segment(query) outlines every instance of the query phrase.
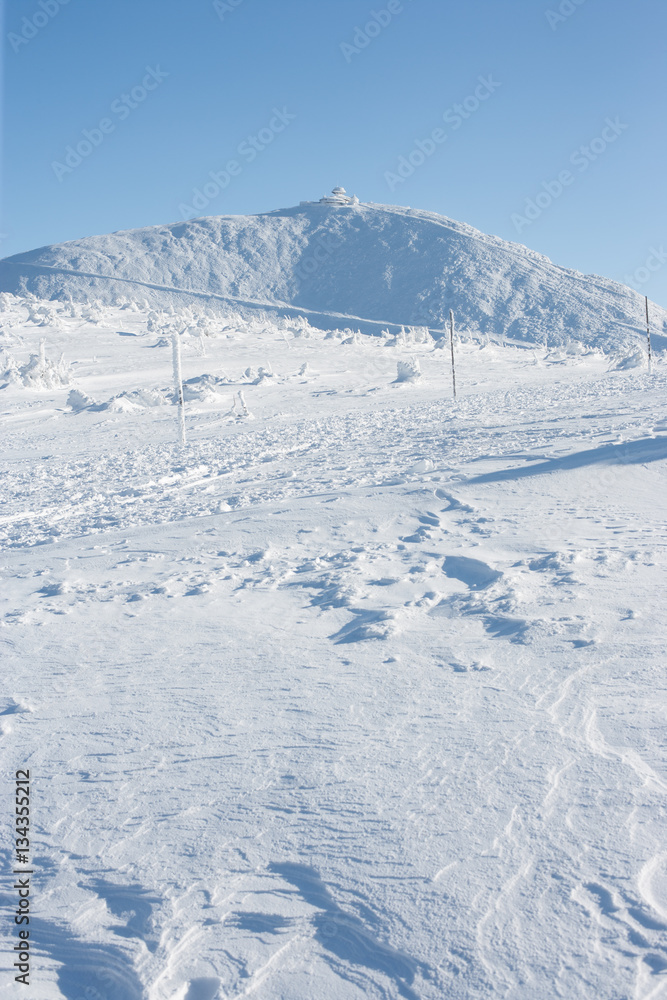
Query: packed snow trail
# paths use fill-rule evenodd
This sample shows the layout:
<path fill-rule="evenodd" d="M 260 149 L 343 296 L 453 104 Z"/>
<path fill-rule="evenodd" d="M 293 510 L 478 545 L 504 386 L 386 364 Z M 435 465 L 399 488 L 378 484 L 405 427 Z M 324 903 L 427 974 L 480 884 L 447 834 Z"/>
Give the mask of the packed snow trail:
<path fill-rule="evenodd" d="M 28 320 L 25 306 L 11 298 L 2 317 L 11 377 L 1 391 L 3 496 L 0 618 L 4 679 L 0 719 L 5 794 L 16 769 L 29 766 L 33 785 L 35 897 L 33 983 L 43 1000 L 97 996 L 110 1000 L 457 998 L 658 998 L 667 996 L 667 899 L 664 639 L 667 563 L 664 360 L 658 357 L 653 377 L 600 354 L 457 345 L 458 403 L 449 399 L 448 355 L 430 342 L 398 344 L 324 335 L 301 327 L 233 324 L 210 336 L 183 335 L 183 375 L 199 395 L 186 404 L 189 446 L 181 450 L 170 384 L 169 317 L 149 333 L 145 314 L 132 308 L 104 309 L 91 320 L 53 303 L 46 328 Z M 47 362 L 64 350 L 73 384 L 59 388 L 26 387 L 15 375 L 45 337 Z M 2 935 L 7 957 L 14 945 L 10 892 L 3 892 Z M 397 360 L 419 357 L 422 378 L 396 383 Z M 252 418 L 230 409 L 240 387 Z M 10 845 L 9 811 L 3 811 L 3 845 Z"/>

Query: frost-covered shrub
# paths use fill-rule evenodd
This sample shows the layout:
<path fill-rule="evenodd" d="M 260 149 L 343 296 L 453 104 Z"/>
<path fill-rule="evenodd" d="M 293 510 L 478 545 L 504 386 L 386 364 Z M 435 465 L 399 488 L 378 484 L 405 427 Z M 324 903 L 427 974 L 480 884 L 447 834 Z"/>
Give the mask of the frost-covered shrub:
<path fill-rule="evenodd" d="M 406 342 L 405 330 L 402 326 L 400 331 L 397 335 L 389 336 L 385 341 L 385 347 L 405 346 Z"/>
<path fill-rule="evenodd" d="M 8 311 L 17 307 L 21 304 L 19 298 L 12 293 L 8 292 L 0 292 L 0 311 Z"/>
<path fill-rule="evenodd" d="M 58 388 L 69 385 L 71 381 L 71 373 L 69 364 L 65 360 L 62 354 L 57 362 L 46 358 L 44 341 L 41 342 L 39 354 L 33 354 L 25 365 L 17 369 L 17 376 L 14 380 L 28 388 Z"/>
<path fill-rule="evenodd" d="M 399 360 L 397 363 L 397 382 L 413 381 L 421 376 L 419 361 L 415 358 L 405 360 Z"/>
<path fill-rule="evenodd" d="M 613 370 L 627 370 L 644 366 L 648 364 L 647 354 L 641 348 L 624 355 L 616 355 L 611 366 Z"/>
<path fill-rule="evenodd" d="M 147 320 L 147 331 L 151 333 L 156 332 L 162 329 L 163 323 L 161 322 L 159 314 L 154 311 L 150 311 L 148 315 Z"/>
<path fill-rule="evenodd" d="M 103 318 L 103 311 L 100 303 L 95 301 L 82 309 L 81 318 L 86 322 L 97 325 L 101 323 Z"/>
<path fill-rule="evenodd" d="M 386 338 L 386 346 L 395 346 L 400 347 L 418 345 L 425 345 L 432 344 L 434 339 L 431 335 L 427 327 L 422 326 L 410 327 L 407 330 L 402 326 L 397 334 L 392 337 L 388 331 L 382 331 L 382 336 Z"/>
<path fill-rule="evenodd" d="M 254 418 L 253 414 L 249 411 L 242 391 L 240 389 L 234 397 L 230 414 L 230 415 L 238 421 L 248 419 L 253 420 Z"/>
<path fill-rule="evenodd" d="M 258 367 L 257 375 L 252 379 L 252 383 L 256 385 L 262 383 L 265 379 L 273 377 L 273 373 L 271 369 L 267 369 L 262 366 Z"/>
<path fill-rule="evenodd" d="M 10 355 L 6 355 L 4 362 L 4 369 L 1 377 L 10 383 L 21 384 L 21 380 L 19 367 L 15 359 Z"/>
<path fill-rule="evenodd" d="M 209 374 L 204 374 L 200 376 L 196 376 L 182 383 L 183 393 L 185 401 L 209 402 L 214 401 L 229 384 L 231 380 L 223 373 L 217 376 Z"/>
<path fill-rule="evenodd" d="M 27 320 L 35 325 L 42 326 L 47 325 L 52 321 L 54 314 L 52 309 L 41 302 L 27 304 L 28 312 Z"/>
<path fill-rule="evenodd" d="M 417 326 L 413 327 L 409 327 L 406 337 L 406 342 L 412 344 L 427 344 L 431 343 L 433 339 L 427 327 L 423 326 Z"/>
<path fill-rule="evenodd" d="M 310 339 L 313 334 L 313 329 L 310 325 L 307 318 L 303 316 L 298 316 L 290 319 L 288 329 L 290 328 L 295 338 Z"/>
<path fill-rule="evenodd" d="M 92 406 L 95 405 L 94 399 L 78 389 L 71 389 L 67 398 L 67 406 L 75 412 L 79 412 Z"/>
<path fill-rule="evenodd" d="M 105 403 L 99 405 L 98 409 L 125 412 L 131 412 L 141 409 L 169 405 L 173 402 L 173 393 L 168 390 L 154 389 L 140 389 L 136 390 L 125 391 L 118 394 Z"/>

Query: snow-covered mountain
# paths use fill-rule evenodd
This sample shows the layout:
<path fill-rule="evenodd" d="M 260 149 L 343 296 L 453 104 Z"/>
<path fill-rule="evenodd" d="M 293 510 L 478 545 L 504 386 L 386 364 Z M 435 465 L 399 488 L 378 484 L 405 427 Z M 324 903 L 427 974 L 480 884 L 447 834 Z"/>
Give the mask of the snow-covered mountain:
<path fill-rule="evenodd" d="M 370 334 L 395 325 L 423 325 L 442 331 L 451 307 L 455 312 L 458 326 L 469 335 L 555 345 L 576 341 L 610 350 L 645 339 L 643 296 L 616 282 L 556 266 L 543 255 L 434 213 L 387 205 L 361 204 L 331 198 L 254 216 L 216 216 L 86 238 L 23 253 L 0 261 L 0 290 L 15 292 L 25 288 L 43 297 L 68 297 L 112 303 L 120 296 L 146 300 L 154 305 L 217 298 L 248 310 L 261 309 L 291 315 L 302 314 L 320 328 L 352 326 Z M 667 348 L 667 312 L 657 305 L 651 308 L 656 348 Z"/>

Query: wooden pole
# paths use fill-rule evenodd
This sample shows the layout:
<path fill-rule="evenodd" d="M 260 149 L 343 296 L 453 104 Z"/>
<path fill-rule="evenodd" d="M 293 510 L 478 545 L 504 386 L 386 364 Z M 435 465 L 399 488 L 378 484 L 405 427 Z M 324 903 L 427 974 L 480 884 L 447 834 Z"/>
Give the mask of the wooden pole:
<path fill-rule="evenodd" d="M 454 345 L 454 317 L 453 312 L 450 308 L 450 343 L 451 357 L 452 373 L 453 397 L 455 400 L 457 395 L 456 390 L 455 368 Z"/>
<path fill-rule="evenodd" d="M 648 371 L 650 375 L 652 371 L 652 357 L 651 342 L 650 329 L 649 314 L 648 297 L 645 295 L 646 318 L 647 334 L 648 356 Z"/>
<path fill-rule="evenodd" d="M 180 341 L 179 334 L 174 331 L 172 341 L 172 357 L 173 363 L 174 385 L 177 404 L 179 408 L 179 433 L 181 446 L 185 446 L 186 442 L 184 399 L 182 380 L 181 362 Z"/>

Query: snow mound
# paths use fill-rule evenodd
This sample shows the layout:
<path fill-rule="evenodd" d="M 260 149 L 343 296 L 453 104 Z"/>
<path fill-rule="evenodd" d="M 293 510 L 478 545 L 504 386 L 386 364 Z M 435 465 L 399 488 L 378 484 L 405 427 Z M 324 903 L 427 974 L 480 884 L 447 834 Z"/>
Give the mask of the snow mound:
<path fill-rule="evenodd" d="M 183 383 L 183 396 L 186 402 L 191 401 L 205 402 L 209 401 L 213 401 L 219 397 L 223 389 L 227 389 L 231 381 L 225 376 L 216 376 L 209 374 L 204 374 L 189 379 Z"/>

